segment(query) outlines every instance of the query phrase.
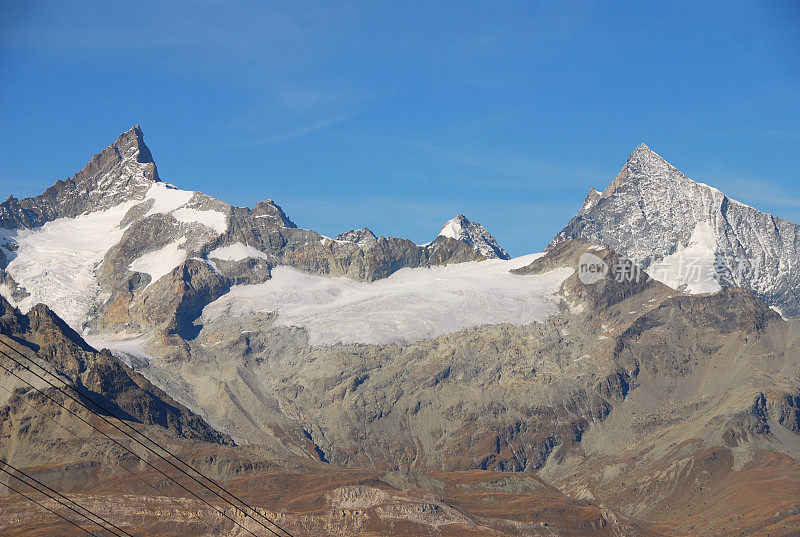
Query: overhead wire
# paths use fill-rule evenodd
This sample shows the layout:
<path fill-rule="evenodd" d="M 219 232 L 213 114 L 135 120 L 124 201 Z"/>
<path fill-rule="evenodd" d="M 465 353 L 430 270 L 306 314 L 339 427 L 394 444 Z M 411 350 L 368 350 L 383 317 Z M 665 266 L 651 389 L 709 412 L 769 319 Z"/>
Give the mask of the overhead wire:
<path fill-rule="evenodd" d="M 100 414 L 91 409 L 83 403 L 66 394 L 63 390 L 29 369 L 1 350 L 0 352 L 20 366 L 47 383 L 96 414 L 107 423 L 153 454 L 159 457 L 171 466 L 219 498 L 244 514 L 269 531 L 274 535 L 281 537 L 278 533 L 247 512 L 248 509 L 288 536 L 295 537 L 292 533 L 285 529 L 201 472 L 184 461 L 179 457 L 126 422 L 118 417 L 109 409 L 78 389 L 73 385 L 65 382 L 54 374 L 0 338 L 1 343 L 46 373 L 60 381 L 63 385 L 94 405 L 145 440 L 149 442 L 177 461 L 184 467 L 194 472 L 223 493 L 235 500 L 241 505 L 237 505 L 228 498 L 224 497 L 216 490 L 189 473 L 138 439 L 130 436 L 116 425 L 110 422 Z"/>
<path fill-rule="evenodd" d="M 0 460 L 0 470 L 44 494 L 39 488 L 21 479 L 17 476 L 5 469 L 2 465 L 6 466 L 26 478 L 26 479 L 35 483 L 57 497 L 57 499 L 47 494 L 58 503 L 85 518 L 118 537 L 134 537 L 134 536 L 103 517 L 97 514 L 61 493 L 51 488 L 34 477 L 19 469 L 4 460 Z M 81 511 L 89 514 L 102 522 L 102 524 L 77 511 L 76 508 Z M 113 528 L 113 531 L 108 529 L 104 524 Z M 63 504 L 61 500 L 69 503 L 70 505 Z M 69 505 L 75 506 L 74 508 Z"/>
<path fill-rule="evenodd" d="M 109 453 L 101 450 L 89 439 L 79 434 L 70 428 L 38 409 L 23 397 L 19 400 L 28 407 L 42 416 L 68 432 L 78 439 L 82 441 L 84 445 L 91 447 L 96 453 L 105 458 L 110 462 L 116 464 L 132 476 L 146 485 L 158 494 L 169 500 L 180 510 L 187 510 L 186 506 L 182 505 L 174 498 L 170 495 L 164 495 L 164 492 L 140 475 L 126 466 L 119 460 L 113 459 Z M 213 525 L 204 518 L 198 519 L 210 528 L 209 529 L 216 534 L 219 528 L 220 524 L 224 522 L 224 518 L 218 524 Z M 0 383 L 0 388 L 13 396 L 15 393 L 4 386 Z"/>
<path fill-rule="evenodd" d="M 12 375 L 32 388 L 104 436 L 118 446 L 130 453 L 151 468 L 221 515 L 254 537 L 258 537 L 253 532 L 246 528 L 226 513 L 213 505 L 193 491 L 138 454 L 109 435 L 52 397 L 44 391 L 18 375 L 1 364 L 0 369 L 1 369 Z M 100 414 L 78 401 L 79 404 L 88 410 L 94 415 L 104 419 Z M 24 366 L 20 366 L 35 376 L 42 378 Z M 68 397 L 70 397 L 57 387 L 51 384 L 56 390 Z M 1 350 L 0 353 L 18 363 Z M 73 397 L 69 399 L 76 401 Z M 163 460 L 163 457 L 158 456 Z"/>
<path fill-rule="evenodd" d="M 84 528 L 72 520 L 49 508 L 38 501 L 34 499 L 22 492 L 16 489 L 9 484 L 4 484 L 8 489 L 14 492 L 27 499 L 33 503 L 39 506 L 45 510 L 58 517 L 81 530 L 89 535 L 93 537 L 97 537 L 95 534 Z"/>

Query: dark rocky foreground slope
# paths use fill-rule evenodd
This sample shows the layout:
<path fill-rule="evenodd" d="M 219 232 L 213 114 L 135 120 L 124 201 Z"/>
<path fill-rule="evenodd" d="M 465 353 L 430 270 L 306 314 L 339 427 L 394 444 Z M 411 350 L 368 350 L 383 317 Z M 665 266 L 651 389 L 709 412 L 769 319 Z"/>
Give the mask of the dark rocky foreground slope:
<path fill-rule="evenodd" d="M 73 404 L 55 388 L 45 384 L 25 368 L 44 376 L 60 387 L 59 382 L 47 376 L 30 361 L 43 365 L 47 370 L 75 386 L 79 391 L 126 420 L 164 429 L 164 434 L 218 444 L 232 444 L 230 437 L 218 432 L 206 424 L 203 420 L 115 358 L 107 350 L 99 352 L 92 348 L 45 305 L 38 305 L 27 314 L 23 314 L 0 296 L 0 355 L 3 367 L 11 370 L 61 403 Z M 47 409 L 48 418 L 67 416 L 67 412 L 23 381 L 2 370 L 3 402 L 2 416 L 9 421 L 18 413 L 29 414 L 30 403 Z M 20 440 L 12 431 L 6 431 L 3 456 L 15 457 L 14 444 Z M 26 436 L 46 436 L 47 425 L 41 428 L 28 426 Z M 34 455 L 24 452 L 26 458 Z"/>

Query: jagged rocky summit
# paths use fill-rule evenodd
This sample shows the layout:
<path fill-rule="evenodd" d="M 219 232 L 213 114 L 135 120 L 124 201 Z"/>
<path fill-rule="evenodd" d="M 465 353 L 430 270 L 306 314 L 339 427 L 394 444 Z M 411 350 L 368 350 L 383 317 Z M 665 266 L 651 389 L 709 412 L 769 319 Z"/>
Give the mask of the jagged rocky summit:
<path fill-rule="evenodd" d="M 652 276 L 674 288 L 696 293 L 717 291 L 721 286 L 742 287 L 753 291 L 788 318 L 800 316 L 800 272 L 795 269 L 800 263 L 800 227 L 793 223 L 762 212 L 729 197 L 711 186 L 691 180 L 642 143 L 631 155 L 614 181 L 601 193 L 592 187 L 578 213 L 552 241 L 551 248 L 563 241 L 577 238 L 607 246 L 641 263 Z"/>
<path fill-rule="evenodd" d="M 476 222 L 472 222 L 466 218 L 462 213 L 445 223 L 439 235 L 439 236 L 451 238 L 465 242 L 477 251 L 487 259 L 510 259 L 509 253 L 499 246 L 495 238 L 482 226 Z"/>

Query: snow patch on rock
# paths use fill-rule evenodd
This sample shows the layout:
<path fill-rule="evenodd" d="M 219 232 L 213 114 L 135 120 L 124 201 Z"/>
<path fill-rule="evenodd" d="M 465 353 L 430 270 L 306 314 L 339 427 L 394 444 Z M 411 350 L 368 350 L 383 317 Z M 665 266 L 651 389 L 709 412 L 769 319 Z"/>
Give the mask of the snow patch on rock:
<path fill-rule="evenodd" d="M 156 214 L 169 214 L 179 222 L 191 224 L 198 223 L 212 229 L 218 234 L 224 234 L 228 228 L 228 218 L 223 212 L 214 210 L 202 210 L 184 206 L 190 202 L 195 195 L 196 191 L 187 191 L 178 189 L 172 185 L 165 183 L 154 183 L 147 191 L 145 198 L 154 200 L 153 204 L 144 217 Z"/>
<path fill-rule="evenodd" d="M 721 287 L 716 278 L 716 240 L 714 230 L 708 223 L 701 221 L 696 224 L 687 246 L 679 249 L 659 262 L 655 263 L 649 268 L 648 272 L 652 278 L 673 288 L 690 293 L 707 293 L 719 291 Z"/>
<path fill-rule="evenodd" d="M 186 250 L 179 247 L 186 242 L 186 237 L 182 237 L 177 240 L 164 246 L 158 250 L 152 251 L 145 254 L 134 260 L 129 266 L 130 271 L 149 274 L 151 279 L 146 287 L 148 287 L 162 277 L 172 272 L 175 268 L 186 260 L 187 254 Z"/>
<path fill-rule="evenodd" d="M 144 215 L 145 217 L 156 214 L 164 214 L 169 213 L 185 205 L 191 200 L 195 193 L 194 191 L 184 191 L 166 183 L 159 182 L 152 185 L 146 193 L 145 198 L 155 200 L 149 211 Z"/>
<path fill-rule="evenodd" d="M 218 234 L 222 234 L 226 232 L 228 228 L 228 220 L 226 215 L 222 211 L 208 210 L 200 210 L 186 207 L 175 210 L 171 214 L 174 218 L 180 222 L 187 223 L 199 223 L 213 230 Z"/>
<path fill-rule="evenodd" d="M 476 222 L 469 221 L 463 214 L 459 215 L 445 223 L 440 232 L 439 236 L 450 238 L 464 242 L 487 259 L 503 259 L 507 260 L 511 257 L 504 249 L 500 247 L 495 238 L 482 226 Z"/>

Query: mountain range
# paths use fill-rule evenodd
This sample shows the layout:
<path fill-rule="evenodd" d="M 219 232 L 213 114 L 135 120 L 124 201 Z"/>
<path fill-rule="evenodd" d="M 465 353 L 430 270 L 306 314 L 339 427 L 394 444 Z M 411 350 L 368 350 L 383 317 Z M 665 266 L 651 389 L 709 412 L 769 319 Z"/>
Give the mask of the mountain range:
<path fill-rule="evenodd" d="M 461 214 L 446 223 L 429 244 L 376 235 L 367 228 L 345 231 L 334 239 L 297 227 L 273 200 L 239 208 L 199 192 L 180 189 L 162 181 L 137 125 L 92 159 L 83 170 L 34 197 L 0 203 L 0 327 L 5 338 L 34 352 L 65 378 L 114 402 L 127 419 L 157 433 L 241 491 L 263 480 L 265 509 L 280 510 L 293 529 L 323 535 L 417 533 L 452 535 L 792 535 L 800 532 L 800 330 L 798 323 L 798 226 L 737 202 L 712 187 L 692 181 L 643 144 L 635 149 L 616 178 L 601 192 L 592 188 L 576 215 L 544 251 L 512 259 L 488 230 Z M 17 387 L 0 411 L 3 457 L 48 476 L 61 464 L 76 470 L 62 480 L 88 499 L 104 471 L 111 475 L 102 494 L 120 494 L 125 480 L 98 460 L 85 462 L 77 449 L 54 453 L 48 446 L 64 444 L 63 433 L 39 424 L 34 435 L 24 428 L 37 393 Z M 162 503 L 148 516 L 141 491 L 127 516 L 153 531 L 160 517 L 179 516 Z M 587 258 L 604 270 L 589 284 L 581 274 Z M 0 528 L 22 512 L 20 505 L 6 502 Z"/>

